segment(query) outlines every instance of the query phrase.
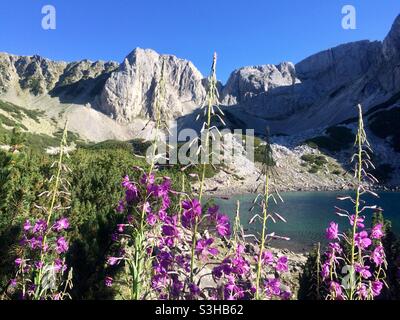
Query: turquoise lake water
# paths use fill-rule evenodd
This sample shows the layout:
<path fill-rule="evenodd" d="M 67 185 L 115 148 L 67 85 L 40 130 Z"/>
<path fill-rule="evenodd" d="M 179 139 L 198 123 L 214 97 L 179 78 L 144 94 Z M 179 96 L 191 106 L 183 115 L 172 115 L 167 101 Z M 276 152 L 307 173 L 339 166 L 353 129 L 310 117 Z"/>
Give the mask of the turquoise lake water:
<path fill-rule="evenodd" d="M 330 221 L 334 221 L 339 222 L 339 227 L 349 227 L 348 219 L 343 217 L 336 216 L 334 207 L 338 206 L 351 212 L 352 204 L 348 201 L 337 201 L 337 197 L 349 194 L 345 192 L 288 192 L 280 194 L 285 202 L 276 204 L 272 200 L 270 204 L 270 210 L 279 214 L 287 220 L 287 224 L 278 219 L 275 225 L 271 219 L 268 224 L 269 232 L 274 232 L 278 235 L 290 237 L 291 241 L 276 240 L 272 240 L 271 245 L 277 247 L 285 247 L 295 251 L 307 251 L 317 242 L 325 243 L 325 231 Z M 400 193 L 396 192 L 384 192 L 379 194 L 379 199 L 368 195 L 363 198 L 367 205 L 378 205 L 383 209 L 385 218 L 391 220 L 393 231 L 400 236 Z M 241 221 L 247 233 L 252 233 L 256 230 L 255 223 L 249 225 L 248 223 L 253 215 L 249 210 L 255 195 L 247 194 L 229 197 L 229 200 L 215 198 L 215 202 L 220 206 L 222 212 L 234 218 L 236 210 L 236 201 L 240 199 L 240 209 Z M 367 210 L 362 213 L 366 218 L 365 224 L 368 228 L 371 223 L 372 210 Z M 259 213 L 262 210 L 259 208 L 254 211 Z"/>

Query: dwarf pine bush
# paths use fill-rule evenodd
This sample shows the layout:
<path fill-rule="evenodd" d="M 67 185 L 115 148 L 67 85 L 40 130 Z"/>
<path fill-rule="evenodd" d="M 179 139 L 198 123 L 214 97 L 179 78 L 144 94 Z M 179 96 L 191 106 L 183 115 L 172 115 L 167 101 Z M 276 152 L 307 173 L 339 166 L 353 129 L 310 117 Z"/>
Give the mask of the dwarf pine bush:
<path fill-rule="evenodd" d="M 64 163 L 64 157 L 68 155 L 65 151 L 67 140 L 67 126 L 66 124 L 60 144 L 58 160 L 53 163 L 52 167 L 55 171 L 49 180 L 50 190 L 41 193 L 40 197 L 44 197 L 46 205 L 36 205 L 39 213 L 36 217 L 29 217 L 23 225 L 23 236 L 19 243 L 18 256 L 15 260 L 15 265 L 17 269 L 15 278 L 10 280 L 10 295 L 23 299 L 41 300 L 52 299 L 57 300 L 64 299 L 69 297 L 68 290 L 72 285 L 72 270 L 69 270 L 65 262 L 65 255 L 69 248 L 66 231 L 69 227 L 69 220 L 61 213 L 69 209 L 70 194 L 68 190 L 69 186 L 66 176 L 69 172 L 68 168 Z"/>
<path fill-rule="evenodd" d="M 374 167 L 370 159 L 371 148 L 365 133 L 361 106 L 359 104 L 358 109 L 359 113 L 358 128 L 355 143 L 356 152 L 353 156 L 352 161 L 355 166 L 354 172 L 357 183 L 354 197 L 347 196 L 338 199 L 350 201 L 353 205 L 353 212 L 336 207 L 336 213 L 347 220 L 351 230 L 347 233 L 339 232 L 339 225 L 332 221 L 326 231 L 327 239 L 331 241 L 323 258 L 323 263 L 321 269 L 321 276 L 325 286 L 326 299 L 345 300 L 360 300 L 373 299 L 379 295 L 385 283 L 385 271 L 386 265 L 385 252 L 381 240 L 384 235 L 382 222 L 374 225 L 371 230 L 367 230 L 364 223 L 366 210 L 377 209 L 377 206 L 366 205 L 362 197 L 366 193 L 377 196 L 374 192 L 370 191 L 367 183 L 373 183 L 377 182 L 376 178 L 367 170 Z"/>

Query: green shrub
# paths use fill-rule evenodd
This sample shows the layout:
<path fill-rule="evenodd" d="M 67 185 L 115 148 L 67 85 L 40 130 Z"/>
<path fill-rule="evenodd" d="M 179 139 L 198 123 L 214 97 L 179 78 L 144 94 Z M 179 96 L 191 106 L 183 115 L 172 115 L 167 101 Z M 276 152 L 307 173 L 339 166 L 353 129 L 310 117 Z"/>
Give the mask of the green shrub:
<path fill-rule="evenodd" d="M 319 136 L 306 140 L 305 143 L 309 146 L 315 149 L 324 149 L 333 152 L 337 152 L 351 147 L 352 143 L 354 142 L 355 136 L 352 132 L 352 130 L 346 127 L 340 126 L 335 126 L 327 129 L 326 132 L 327 136 Z"/>

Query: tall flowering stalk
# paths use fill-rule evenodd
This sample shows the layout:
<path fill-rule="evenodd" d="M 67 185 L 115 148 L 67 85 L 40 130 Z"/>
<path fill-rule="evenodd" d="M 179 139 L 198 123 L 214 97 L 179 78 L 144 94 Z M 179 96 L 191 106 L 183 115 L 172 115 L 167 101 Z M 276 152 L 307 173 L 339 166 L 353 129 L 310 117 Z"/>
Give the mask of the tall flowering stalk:
<path fill-rule="evenodd" d="M 266 245 L 268 239 L 275 238 L 287 239 L 289 238 L 276 236 L 275 233 L 267 234 L 267 225 L 268 219 L 275 221 L 275 217 L 285 222 L 287 221 L 283 217 L 276 213 L 269 213 L 269 204 L 270 198 L 276 200 L 272 193 L 270 191 L 270 185 L 271 171 L 274 164 L 273 153 L 269 139 L 269 133 L 267 129 L 266 140 L 266 144 L 264 153 L 263 166 L 260 177 L 264 176 L 263 194 L 259 194 L 254 201 L 254 205 L 258 204 L 261 208 L 262 216 L 256 215 L 251 219 L 251 223 L 257 219 L 261 220 L 261 236 L 260 234 L 258 253 L 256 260 L 256 269 L 255 292 L 255 298 L 259 299 L 267 293 L 267 297 L 271 295 L 261 289 L 266 286 L 271 280 L 270 278 L 265 284 L 261 283 L 263 272 L 265 268 L 265 260 L 267 256 L 270 264 L 273 260 L 271 252 L 267 251 Z M 287 267 L 282 268 L 278 267 L 283 265 L 281 262 L 285 261 L 287 263 L 287 257 L 281 257 L 276 265 L 278 272 L 287 271 Z M 286 291 L 287 297 L 290 297 L 289 291 Z M 261 203 L 257 203 L 258 198 L 261 198 Z M 274 281 L 279 282 L 279 278 L 274 278 Z M 280 194 L 276 192 L 277 196 L 281 199 Z M 253 206 L 251 210 L 255 207 Z"/>
<path fill-rule="evenodd" d="M 144 204 L 141 209 L 140 220 L 139 226 L 133 229 L 135 242 L 134 259 L 128 263 L 130 266 L 130 273 L 133 277 L 133 281 L 132 285 L 131 294 L 132 299 L 140 299 L 143 295 L 142 283 L 145 283 L 146 274 L 145 267 L 145 261 L 147 254 L 146 250 L 147 248 L 145 232 L 146 222 L 146 213 L 147 208 Z M 153 105 L 153 112 L 152 116 L 155 121 L 155 133 L 151 147 L 152 153 L 149 159 L 150 164 L 146 178 L 147 179 L 146 183 L 151 183 L 150 179 L 154 179 L 154 175 L 153 172 L 157 161 L 162 155 L 157 155 L 157 144 L 160 140 L 161 126 L 166 123 L 162 118 L 165 114 L 163 106 L 165 91 L 165 59 L 163 59 L 161 69 L 159 81 L 156 88 Z"/>
<path fill-rule="evenodd" d="M 377 179 L 371 174 L 366 171 L 370 168 L 374 169 L 369 153 L 372 153 L 366 134 L 363 121 L 362 108 L 358 105 L 359 116 L 358 127 L 355 144 L 356 152 L 352 157 L 355 167 L 355 176 L 357 183 L 355 198 L 349 196 L 339 197 L 339 200 L 349 200 L 353 205 L 354 212 L 350 213 L 346 210 L 336 207 L 336 213 L 340 216 L 347 218 L 351 228 L 349 234 L 339 233 L 339 225 L 332 221 L 326 231 L 327 238 L 331 241 L 325 254 L 325 260 L 320 273 L 326 285 L 326 299 L 338 299 L 359 300 L 372 299 L 380 295 L 384 284 L 386 263 L 385 254 L 381 241 L 383 235 L 382 224 L 374 225 L 371 230 L 367 230 L 364 223 L 365 217 L 362 213 L 369 209 L 376 209 L 378 206 L 366 206 L 362 196 L 368 193 L 377 197 L 377 194 L 369 190 L 367 183 L 376 183 Z"/>
<path fill-rule="evenodd" d="M 62 216 L 61 212 L 69 209 L 70 194 L 68 191 L 68 182 L 64 176 L 70 172 L 68 167 L 64 164 L 64 158 L 68 155 L 65 150 L 67 143 L 67 123 L 64 129 L 62 138 L 59 149 L 58 161 L 54 162 L 51 168 L 55 167 L 55 173 L 49 180 L 51 187 L 50 191 L 43 192 L 40 196 L 50 200 L 48 206 L 36 206 L 42 214 L 38 219 L 27 219 L 23 226 L 23 237 L 20 242 L 19 257 L 14 261 L 17 268 L 16 277 L 11 280 L 11 285 L 14 289 L 14 293 L 19 293 L 22 299 L 32 299 L 36 300 L 53 299 L 57 300 L 70 297 L 67 291 L 72 285 L 72 270 L 68 270 L 65 260 L 65 255 L 68 250 L 68 244 L 66 231 L 69 227 L 69 222 L 67 218 Z"/>
<path fill-rule="evenodd" d="M 208 88 L 207 92 L 206 101 L 202 108 L 206 117 L 206 120 L 203 125 L 202 132 L 205 131 L 205 146 L 201 145 L 200 147 L 203 153 L 206 157 L 203 159 L 201 175 L 199 183 L 199 188 L 198 201 L 201 203 L 204 191 L 205 179 L 207 163 L 209 162 L 210 154 L 210 136 L 212 117 L 218 117 L 223 123 L 223 121 L 220 115 L 223 115 L 223 111 L 219 107 L 217 83 L 216 70 L 217 56 L 214 52 L 210 75 L 208 79 Z M 193 281 L 196 240 L 198 225 L 197 216 L 194 222 L 194 229 L 193 234 L 191 256 L 190 271 L 190 275 L 191 281 Z"/>

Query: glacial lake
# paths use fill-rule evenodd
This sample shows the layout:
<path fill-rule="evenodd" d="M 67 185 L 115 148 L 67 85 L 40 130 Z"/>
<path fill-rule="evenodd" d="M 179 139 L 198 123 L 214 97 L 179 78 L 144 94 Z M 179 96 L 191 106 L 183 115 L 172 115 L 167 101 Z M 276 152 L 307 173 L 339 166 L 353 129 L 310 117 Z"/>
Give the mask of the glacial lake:
<path fill-rule="evenodd" d="M 325 236 L 325 231 L 330 221 L 334 221 L 339 222 L 339 228 L 349 227 L 348 219 L 335 214 L 335 206 L 345 209 L 352 213 L 352 204 L 348 201 L 341 201 L 336 198 L 339 196 L 348 195 L 348 192 L 339 192 L 291 192 L 281 193 L 284 203 L 275 204 L 272 200 L 270 203 L 270 211 L 278 213 L 286 219 L 288 223 L 285 223 L 280 220 L 276 219 L 276 223 L 269 219 L 268 222 L 268 232 L 275 232 L 277 235 L 289 237 L 291 241 L 279 240 L 272 240 L 271 245 L 275 247 L 286 248 L 298 252 L 309 251 L 316 242 L 326 243 Z M 253 231 L 261 228 L 259 222 L 254 222 L 249 226 L 249 221 L 255 212 L 260 213 L 262 208 L 256 207 L 251 214 L 249 210 L 256 195 L 248 194 L 229 196 L 229 200 L 218 198 L 214 200 L 220 207 L 222 212 L 229 215 L 233 221 L 236 210 L 236 201 L 240 200 L 240 215 L 242 224 L 247 233 L 255 233 Z M 400 235 L 400 192 L 380 192 L 378 198 L 367 195 L 363 197 L 367 205 L 377 205 L 383 209 L 384 217 L 392 221 L 392 230 L 398 235 Z M 365 210 L 362 214 L 366 217 L 365 224 L 368 228 L 371 224 L 372 210 Z"/>

